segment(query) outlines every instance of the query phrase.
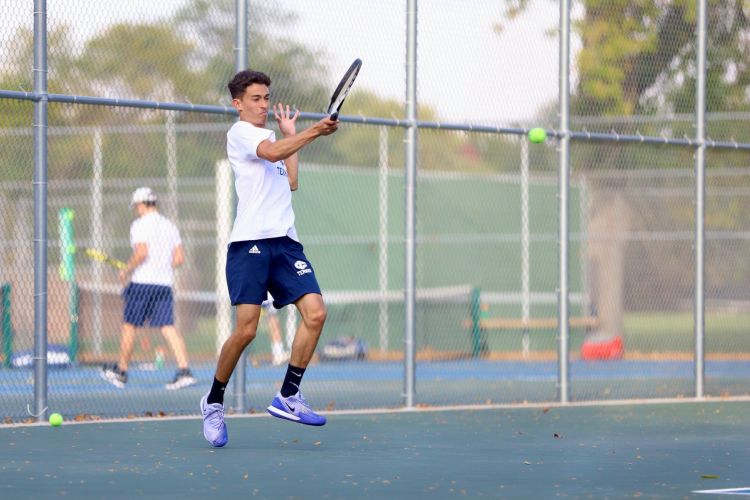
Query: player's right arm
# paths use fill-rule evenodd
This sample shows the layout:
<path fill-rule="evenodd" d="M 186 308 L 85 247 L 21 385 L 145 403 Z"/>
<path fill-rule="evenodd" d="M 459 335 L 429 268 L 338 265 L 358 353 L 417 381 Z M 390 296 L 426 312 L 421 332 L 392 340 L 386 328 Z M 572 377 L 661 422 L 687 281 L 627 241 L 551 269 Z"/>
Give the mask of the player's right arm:
<path fill-rule="evenodd" d="M 127 279 L 132 272 L 145 261 L 148 255 L 148 245 L 144 242 L 134 243 L 133 252 L 130 258 L 127 262 L 127 268 L 120 271 L 120 278 L 124 283 Z"/>
<path fill-rule="evenodd" d="M 310 143 L 318 137 L 333 134 L 337 129 L 338 125 L 338 121 L 332 120 L 327 116 L 301 132 L 275 141 L 265 140 L 260 143 L 257 148 L 256 153 L 258 157 L 274 163 L 281 160 L 284 160 L 296 153 L 306 145 Z"/>
<path fill-rule="evenodd" d="M 173 251 L 172 262 L 172 267 L 177 268 L 181 266 L 184 262 L 184 249 L 181 243 L 175 247 Z"/>

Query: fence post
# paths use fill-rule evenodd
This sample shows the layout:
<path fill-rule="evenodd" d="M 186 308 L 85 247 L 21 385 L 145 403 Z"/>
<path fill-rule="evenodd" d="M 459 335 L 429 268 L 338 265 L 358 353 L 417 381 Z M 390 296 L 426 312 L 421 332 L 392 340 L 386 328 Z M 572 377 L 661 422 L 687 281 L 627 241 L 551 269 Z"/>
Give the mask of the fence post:
<path fill-rule="evenodd" d="M 47 7 L 46 0 L 34 0 L 34 26 L 33 91 L 37 99 L 34 103 L 34 171 L 33 180 L 34 202 L 34 383 L 34 410 L 32 414 L 39 422 L 45 422 L 47 414 L 47 391 L 48 387 L 46 362 L 48 335 L 48 279 L 47 275 L 48 263 L 48 97 L 47 78 L 48 74 L 47 53 L 48 49 L 47 36 Z"/>
<path fill-rule="evenodd" d="M 416 256 L 417 237 L 416 217 L 417 163 L 417 141 L 418 137 L 417 116 L 417 0 L 407 0 L 407 53 L 406 68 L 407 78 L 406 101 L 406 119 L 408 123 L 405 134 L 405 192 L 404 297 L 405 302 L 404 335 L 404 406 L 409 409 L 414 407 L 416 388 Z"/>
<path fill-rule="evenodd" d="M 559 169 L 558 193 L 559 209 L 559 255 L 558 320 L 558 379 L 557 384 L 559 403 L 568 403 L 570 394 L 569 383 L 569 319 L 568 252 L 569 248 L 568 205 L 570 157 L 569 111 L 570 83 L 570 4 L 569 0 L 562 0 L 560 4 L 559 55 L 559 94 L 560 98 L 559 109 L 560 126 Z"/>
<path fill-rule="evenodd" d="M 706 0 L 699 0 L 698 5 L 698 16 L 696 22 L 697 51 L 696 92 L 696 141 L 698 146 L 695 152 L 695 234 L 694 238 L 695 256 L 694 301 L 695 375 L 695 398 L 704 398 L 705 370 L 704 360 L 705 354 L 705 308 L 704 301 L 705 287 L 704 280 L 705 276 L 704 265 L 705 233 L 705 147 L 706 75 L 707 34 L 707 4 Z"/>
<path fill-rule="evenodd" d="M 235 0 L 235 70 L 238 72 L 247 68 L 249 60 L 248 55 L 248 0 Z M 247 351 L 243 350 L 234 372 L 233 376 L 234 404 L 233 408 L 236 412 L 241 413 L 245 411 L 247 407 L 246 402 L 246 389 Z M 236 194 L 234 198 L 236 207 Z"/>

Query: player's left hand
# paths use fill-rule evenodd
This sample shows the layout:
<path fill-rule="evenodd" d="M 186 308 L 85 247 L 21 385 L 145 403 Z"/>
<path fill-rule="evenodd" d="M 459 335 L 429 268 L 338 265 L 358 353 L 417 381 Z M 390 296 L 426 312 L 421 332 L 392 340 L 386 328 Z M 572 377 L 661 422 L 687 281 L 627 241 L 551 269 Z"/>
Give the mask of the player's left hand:
<path fill-rule="evenodd" d="M 289 105 L 284 106 L 283 103 L 276 103 L 273 107 L 274 116 L 276 119 L 280 130 L 284 137 L 290 136 L 296 134 L 296 121 L 299 115 L 299 110 L 295 110 L 293 114 Z"/>

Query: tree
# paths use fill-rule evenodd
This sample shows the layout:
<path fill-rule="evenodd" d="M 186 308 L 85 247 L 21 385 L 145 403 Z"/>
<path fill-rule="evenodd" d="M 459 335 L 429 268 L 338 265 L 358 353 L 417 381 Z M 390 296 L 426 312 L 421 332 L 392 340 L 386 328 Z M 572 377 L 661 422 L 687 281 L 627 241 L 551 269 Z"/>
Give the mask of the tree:
<path fill-rule="evenodd" d="M 694 108 L 696 33 L 696 2 L 692 0 L 579 0 L 584 14 L 572 24 L 582 43 L 582 47 L 575 60 L 578 82 L 574 94 L 572 110 L 575 114 L 596 115 L 627 115 L 661 112 L 692 112 Z M 708 108 L 713 111 L 749 109 L 750 67 L 746 58 L 749 22 L 741 0 L 708 0 Z M 531 0 L 506 0 L 506 20 L 512 20 L 529 5 Z"/>
<path fill-rule="evenodd" d="M 573 91 L 571 111 L 578 116 L 668 115 L 672 113 L 695 113 L 697 36 L 696 31 L 696 2 L 692 0 L 579 0 L 582 15 L 573 25 L 583 47 L 574 57 L 578 83 Z M 708 0 L 706 91 L 707 112 L 750 110 L 750 64 L 747 57 L 750 22 L 742 0 Z M 658 146 L 628 145 L 611 143 L 576 144 L 572 154 L 572 162 L 578 169 L 615 168 L 684 168 L 693 164 L 693 150 L 688 148 L 664 150 Z M 690 261 L 693 250 L 682 242 L 667 243 L 657 246 L 644 244 L 642 252 L 652 255 L 653 267 L 647 269 L 641 262 L 635 271 L 648 271 L 662 283 L 685 284 L 684 269 L 678 263 Z M 740 197 L 709 201 L 705 226 L 710 230 L 735 231 L 745 227 L 747 208 Z M 733 279 L 746 279 L 746 273 L 738 273 L 736 269 L 743 269 L 744 255 L 727 253 L 723 262 L 709 262 L 706 270 L 709 286 L 721 286 L 733 272 Z M 658 135 L 665 131 L 676 137 L 694 136 L 693 123 L 667 123 L 657 124 L 619 125 L 618 132 Z M 643 220 L 660 220 L 652 214 L 659 212 L 675 226 L 691 227 L 695 211 L 690 203 L 670 205 L 659 211 L 643 205 Z M 710 151 L 708 163 L 714 168 L 723 164 L 743 165 L 737 154 Z M 709 124 L 709 134 L 715 139 L 737 137 L 738 129 L 730 124 Z M 506 21 L 510 21 L 527 7 L 531 0 L 506 0 Z M 625 187 L 627 180 L 607 179 L 608 197 L 613 197 L 611 190 Z M 739 133 L 750 139 L 746 128 Z M 689 291 L 682 290 L 683 296 L 689 296 Z"/>
<path fill-rule="evenodd" d="M 272 99 L 295 104 L 299 109 L 314 110 L 322 107 L 321 103 L 327 102 L 327 70 L 322 55 L 287 37 L 276 35 L 276 28 L 292 26 L 296 21 L 294 14 L 253 0 L 249 5 L 248 48 L 249 67 L 263 71 L 272 77 Z M 235 72 L 234 52 L 235 34 L 235 2 L 231 0 L 211 1 L 207 0 L 192 0 L 175 14 L 173 23 L 175 27 L 185 38 L 200 40 L 190 55 L 190 64 L 205 76 L 204 80 L 208 82 L 201 101 L 211 103 L 219 102 L 230 105 L 226 85 Z"/>

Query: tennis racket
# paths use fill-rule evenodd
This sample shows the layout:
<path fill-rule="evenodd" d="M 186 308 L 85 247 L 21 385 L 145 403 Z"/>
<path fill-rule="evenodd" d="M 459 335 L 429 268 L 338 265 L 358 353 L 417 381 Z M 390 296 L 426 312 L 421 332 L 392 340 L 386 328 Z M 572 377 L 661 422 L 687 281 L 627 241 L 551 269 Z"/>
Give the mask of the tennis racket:
<path fill-rule="evenodd" d="M 127 270 L 127 264 L 121 260 L 111 257 L 102 251 L 91 248 L 86 248 L 85 251 L 86 255 L 93 260 L 107 264 L 117 269 L 122 270 Z"/>
<path fill-rule="evenodd" d="M 357 58 L 348 69 L 336 88 L 332 96 L 328 107 L 327 112 L 332 120 L 337 120 L 340 109 L 352 86 L 358 74 L 362 64 L 361 60 Z"/>

